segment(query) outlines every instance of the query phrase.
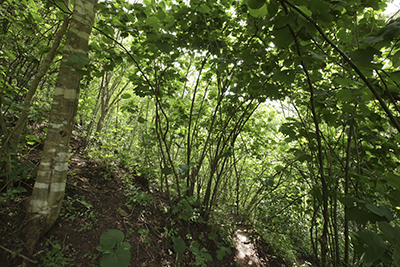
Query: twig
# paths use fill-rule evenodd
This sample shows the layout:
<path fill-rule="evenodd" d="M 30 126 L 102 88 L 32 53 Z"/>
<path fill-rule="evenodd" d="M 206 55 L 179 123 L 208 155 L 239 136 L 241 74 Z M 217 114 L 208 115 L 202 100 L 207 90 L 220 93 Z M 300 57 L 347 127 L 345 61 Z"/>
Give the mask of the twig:
<path fill-rule="evenodd" d="M 32 263 L 38 263 L 38 262 L 27 257 L 17 252 L 15 252 L 4 247 L 5 246 L 0 245 L 0 248 L 12 254 L 15 254 L 20 257 L 27 261 L 31 262 Z"/>

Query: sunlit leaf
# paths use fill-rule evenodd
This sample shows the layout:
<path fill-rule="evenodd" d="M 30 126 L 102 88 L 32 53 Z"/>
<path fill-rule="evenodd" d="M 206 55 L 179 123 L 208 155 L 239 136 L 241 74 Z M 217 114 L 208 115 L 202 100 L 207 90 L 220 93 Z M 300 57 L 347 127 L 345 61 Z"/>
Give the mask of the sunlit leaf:
<path fill-rule="evenodd" d="M 260 9 L 266 2 L 266 0 L 248 0 L 247 2 L 248 6 L 252 9 Z"/>

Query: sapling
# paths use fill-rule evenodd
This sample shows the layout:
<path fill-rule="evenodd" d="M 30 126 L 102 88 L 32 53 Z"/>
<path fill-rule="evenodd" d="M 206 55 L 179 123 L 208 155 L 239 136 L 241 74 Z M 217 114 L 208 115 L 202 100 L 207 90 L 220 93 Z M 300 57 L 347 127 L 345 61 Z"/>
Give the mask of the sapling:
<path fill-rule="evenodd" d="M 103 255 L 100 261 L 100 267 L 128 267 L 131 259 L 131 254 L 130 250 L 131 246 L 128 242 L 124 242 L 124 236 L 123 232 L 117 229 L 111 229 L 102 234 L 100 238 L 100 244 L 96 249 L 104 254 Z"/>

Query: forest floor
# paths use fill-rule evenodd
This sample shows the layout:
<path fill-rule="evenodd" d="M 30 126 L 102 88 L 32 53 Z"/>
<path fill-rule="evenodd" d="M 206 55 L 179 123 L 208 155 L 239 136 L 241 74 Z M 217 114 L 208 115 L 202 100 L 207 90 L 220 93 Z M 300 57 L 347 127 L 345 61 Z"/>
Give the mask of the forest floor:
<path fill-rule="evenodd" d="M 197 223 L 180 220 L 177 215 L 170 212 L 168 200 L 161 193 L 150 190 L 141 178 L 120 168 L 108 168 L 96 161 L 87 158 L 84 154 L 72 153 L 70 160 L 67 184 L 63 207 L 60 216 L 53 227 L 41 240 L 37 245 L 35 251 L 31 252 L 26 250 L 22 238 L 19 234 L 19 230 L 25 223 L 25 211 L 24 202 L 31 191 L 32 184 L 22 184 L 28 191 L 0 201 L 0 262 L 2 267 L 19 266 L 25 256 L 30 266 L 75 266 L 79 267 L 98 266 L 102 255 L 96 248 L 99 244 L 100 237 L 104 231 L 111 229 L 120 229 L 125 235 L 125 241 L 131 245 L 131 252 L 132 258 L 129 266 L 144 266 L 148 267 L 177 266 L 171 236 L 185 236 L 189 239 L 200 240 L 200 244 L 212 257 L 214 261 L 205 261 L 200 252 L 196 255 L 186 249 L 183 262 L 180 266 L 256 266 L 271 267 L 284 266 L 283 261 L 270 255 L 268 245 L 260 243 L 250 228 L 235 222 L 230 222 L 234 227 L 227 230 L 222 229 L 214 238 L 203 238 L 216 233 L 214 228 L 204 223 Z M 132 203 L 126 184 L 122 183 L 123 177 L 128 177 L 133 180 L 134 188 L 139 189 L 138 193 L 143 192 L 142 196 L 149 196 L 148 202 Z M 221 260 L 217 260 L 217 252 L 222 239 L 227 237 L 220 233 L 227 233 L 231 242 L 230 255 L 226 254 Z M 29 161 L 38 164 L 40 157 L 40 150 L 36 150 L 29 154 Z M 79 147 L 77 142 L 71 144 Z"/>

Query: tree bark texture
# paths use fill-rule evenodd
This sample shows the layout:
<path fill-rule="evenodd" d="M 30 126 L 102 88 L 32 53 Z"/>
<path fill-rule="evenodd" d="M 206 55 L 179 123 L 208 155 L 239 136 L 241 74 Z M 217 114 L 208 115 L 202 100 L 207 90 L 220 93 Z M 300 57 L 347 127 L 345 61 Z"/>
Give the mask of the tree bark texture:
<path fill-rule="evenodd" d="M 79 97 L 79 88 L 81 76 L 76 70 L 82 67 L 81 62 L 71 61 L 71 56 L 83 56 L 87 51 L 89 37 L 94 23 L 95 9 L 96 0 L 75 0 L 75 4 L 63 52 L 63 56 L 55 88 L 49 121 L 47 136 L 38 172 L 32 194 L 27 203 L 27 211 L 30 216 L 29 221 L 25 229 L 28 248 L 32 250 L 39 238 L 48 232 L 58 217 L 61 207 L 65 191 L 66 179 L 68 164 L 68 159 L 69 143 L 74 123 Z"/>

